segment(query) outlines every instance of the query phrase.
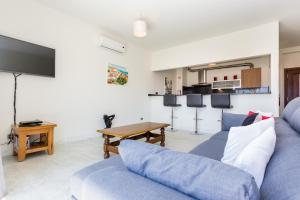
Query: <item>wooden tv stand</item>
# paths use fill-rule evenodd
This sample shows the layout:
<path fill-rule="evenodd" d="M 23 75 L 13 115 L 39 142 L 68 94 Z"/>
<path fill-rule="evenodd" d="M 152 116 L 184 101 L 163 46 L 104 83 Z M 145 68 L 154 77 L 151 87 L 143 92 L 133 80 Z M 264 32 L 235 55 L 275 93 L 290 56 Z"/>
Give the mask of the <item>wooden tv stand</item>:
<path fill-rule="evenodd" d="M 18 143 L 13 149 L 13 154 L 18 156 L 18 161 L 22 161 L 25 160 L 26 155 L 32 153 L 42 151 L 47 151 L 49 155 L 53 155 L 53 142 L 54 128 L 58 125 L 51 123 L 43 123 L 43 124 L 36 126 L 32 126 L 20 127 L 17 125 L 12 125 L 13 132 L 18 139 Z M 40 135 L 41 139 L 43 134 L 48 139 L 42 140 L 37 144 L 28 148 L 26 146 L 27 137 L 34 135 Z"/>

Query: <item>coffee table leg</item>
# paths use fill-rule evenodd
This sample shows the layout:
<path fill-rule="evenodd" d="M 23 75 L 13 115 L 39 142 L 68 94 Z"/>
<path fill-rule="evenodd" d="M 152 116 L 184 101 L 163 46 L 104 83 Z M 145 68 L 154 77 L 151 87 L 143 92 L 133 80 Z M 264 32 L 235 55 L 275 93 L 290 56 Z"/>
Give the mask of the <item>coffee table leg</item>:
<path fill-rule="evenodd" d="M 164 147 L 165 145 L 165 129 L 163 128 L 160 129 L 161 133 L 161 141 L 160 146 Z"/>
<path fill-rule="evenodd" d="M 108 135 L 104 135 L 104 159 L 108 159 L 110 156 L 108 149 L 109 141 L 109 136 Z"/>
<path fill-rule="evenodd" d="M 150 132 L 147 132 L 146 135 L 146 142 L 149 142 L 150 140 Z"/>

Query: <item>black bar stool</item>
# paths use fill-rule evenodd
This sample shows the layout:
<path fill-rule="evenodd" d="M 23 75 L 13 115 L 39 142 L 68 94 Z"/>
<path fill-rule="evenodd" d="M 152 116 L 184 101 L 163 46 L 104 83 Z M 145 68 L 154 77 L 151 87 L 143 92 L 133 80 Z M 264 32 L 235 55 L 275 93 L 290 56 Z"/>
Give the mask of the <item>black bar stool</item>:
<path fill-rule="evenodd" d="M 231 105 L 231 98 L 230 93 L 212 93 L 211 96 L 211 107 L 214 108 L 222 109 L 221 118 L 221 126 L 223 122 L 223 113 L 224 109 L 230 109 L 234 107 L 232 106 Z"/>
<path fill-rule="evenodd" d="M 181 104 L 177 104 L 177 96 L 175 95 L 170 94 L 166 94 L 165 96 L 164 94 L 164 106 L 171 107 L 171 129 L 173 132 L 173 128 L 174 112 L 174 107 L 178 107 L 182 105 Z"/>
<path fill-rule="evenodd" d="M 202 120 L 200 119 L 198 119 L 198 108 L 202 108 L 207 106 L 205 105 L 203 105 L 203 98 L 202 94 L 190 94 L 188 95 L 187 96 L 187 107 L 192 107 L 196 108 L 195 111 L 196 109 L 195 116 L 196 114 L 195 119 L 195 134 L 198 134 L 198 120 Z"/>

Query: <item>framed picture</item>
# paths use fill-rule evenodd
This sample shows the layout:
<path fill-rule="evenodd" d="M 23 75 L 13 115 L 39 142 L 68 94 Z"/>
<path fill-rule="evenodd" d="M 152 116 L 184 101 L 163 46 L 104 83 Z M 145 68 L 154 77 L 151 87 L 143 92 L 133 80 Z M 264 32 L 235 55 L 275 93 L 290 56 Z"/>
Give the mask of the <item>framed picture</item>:
<path fill-rule="evenodd" d="M 126 68 L 124 67 L 119 66 L 114 64 L 108 64 L 107 82 L 108 84 L 125 85 L 128 81 L 128 72 Z"/>

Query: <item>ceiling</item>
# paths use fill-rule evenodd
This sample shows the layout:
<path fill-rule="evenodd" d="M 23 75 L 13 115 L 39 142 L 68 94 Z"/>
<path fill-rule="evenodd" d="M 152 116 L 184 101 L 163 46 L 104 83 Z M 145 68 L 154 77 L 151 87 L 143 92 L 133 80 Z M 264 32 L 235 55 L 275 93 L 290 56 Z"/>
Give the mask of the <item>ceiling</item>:
<path fill-rule="evenodd" d="M 35 0 L 52 7 L 61 10 L 61 11 L 96 24 L 102 29 L 110 33 L 151 50 L 155 50 L 169 47 L 184 43 L 224 34 L 277 20 L 280 20 L 280 42 L 281 48 L 300 45 L 300 0 Z M 135 38 L 132 33 L 132 23 L 138 18 L 143 18 L 148 22 L 149 26 L 148 35 L 144 38 Z"/>

